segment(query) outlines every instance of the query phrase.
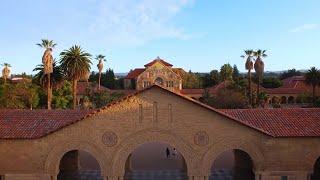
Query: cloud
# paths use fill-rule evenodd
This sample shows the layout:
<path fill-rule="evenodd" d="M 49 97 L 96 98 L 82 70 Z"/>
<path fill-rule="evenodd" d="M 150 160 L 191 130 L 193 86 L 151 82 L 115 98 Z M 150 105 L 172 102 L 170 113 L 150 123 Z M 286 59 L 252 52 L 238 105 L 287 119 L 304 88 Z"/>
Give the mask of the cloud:
<path fill-rule="evenodd" d="M 185 8 L 192 6 L 194 2 L 193 0 L 123 0 L 119 1 L 107 0 L 99 0 L 97 12 L 93 17 L 93 21 L 89 26 L 90 33 L 91 32 L 99 34 L 103 34 L 102 39 L 100 39 L 112 44 L 129 45 L 142 45 L 150 41 L 160 39 L 167 38 L 185 40 L 193 38 L 198 38 L 202 36 L 201 34 L 192 34 L 188 33 L 180 26 L 175 24 L 175 17 Z"/>
<path fill-rule="evenodd" d="M 310 30 L 318 28 L 320 26 L 317 24 L 304 24 L 304 25 L 291 29 L 290 32 L 295 33 L 307 30 Z"/>

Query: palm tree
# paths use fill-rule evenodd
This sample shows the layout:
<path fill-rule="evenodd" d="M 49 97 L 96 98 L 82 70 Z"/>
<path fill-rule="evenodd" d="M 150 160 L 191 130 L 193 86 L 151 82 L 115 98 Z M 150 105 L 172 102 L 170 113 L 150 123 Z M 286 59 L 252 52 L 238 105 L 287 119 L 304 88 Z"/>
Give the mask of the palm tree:
<path fill-rule="evenodd" d="M 35 44 L 42 48 L 46 49 L 51 48 L 56 48 L 54 47 L 58 44 L 54 43 L 54 41 L 52 40 L 44 39 L 40 40 L 43 42 Z"/>
<path fill-rule="evenodd" d="M 12 66 L 11 65 L 7 63 L 3 63 L 5 64 L 1 65 L 5 67 L 2 69 L 2 76 L 4 80 L 5 85 L 6 83 L 6 82 L 10 75 L 10 69 L 8 69 Z"/>
<path fill-rule="evenodd" d="M 43 73 L 45 74 L 49 74 L 53 73 L 53 63 L 52 50 L 57 44 L 52 41 L 54 40 L 42 39 L 41 42 L 36 44 L 38 46 L 45 49 L 42 59 L 43 65 L 44 65 L 43 68 L 44 69 Z M 47 81 L 46 79 L 47 85 L 45 86 L 47 89 L 47 103 L 48 109 L 51 109 L 52 94 L 51 79 L 50 81 L 51 75 L 47 75 Z"/>
<path fill-rule="evenodd" d="M 249 94 L 249 104 L 252 105 L 252 89 L 251 85 L 252 87 L 251 80 L 252 82 L 251 78 L 252 80 L 251 72 L 253 68 L 253 56 L 254 51 L 250 49 L 244 50 L 245 54 L 240 57 L 244 58 L 246 60 L 245 67 L 246 70 L 248 70 L 248 78 Z"/>
<path fill-rule="evenodd" d="M 266 50 L 263 50 L 259 49 L 253 53 L 256 58 L 254 65 L 254 68 L 256 72 L 258 78 L 257 91 L 257 102 L 259 101 L 260 93 L 260 86 L 261 80 L 263 76 L 264 70 L 264 62 L 262 61 L 262 57 L 263 58 L 267 57 Z"/>
<path fill-rule="evenodd" d="M 318 86 L 320 82 L 320 71 L 314 67 L 311 67 L 305 75 L 305 80 L 306 78 L 305 82 L 309 85 L 312 85 L 312 93 L 313 101 L 313 105 L 315 105 L 315 92 L 316 86 Z"/>
<path fill-rule="evenodd" d="M 55 60 L 53 63 L 53 73 L 50 74 L 50 87 L 57 88 L 62 84 L 64 79 L 63 78 L 63 73 L 61 67 L 56 65 L 58 64 L 56 62 Z M 44 65 L 42 64 L 38 64 L 33 71 L 37 71 L 37 73 L 34 77 L 40 84 L 43 88 L 47 88 L 48 84 L 48 80 L 49 80 L 48 74 L 45 74 L 44 71 Z"/>
<path fill-rule="evenodd" d="M 100 54 L 96 56 L 96 60 L 100 61 L 99 62 L 97 65 L 99 71 L 98 86 L 98 90 L 100 91 L 101 80 L 101 76 L 103 68 L 103 61 L 107 61 L 103 58 L 105 58 L 105 56 L 101 54 Z"/>
<path fill-rule="evenodd" d="M 71 47 L 71 48 L 60 53 L 61 58 L 60 61 L 61 67 L 67 79 L 72 80 L 73 84 L 73 108 L 75 109 L 77 105 L 77 82 L 81 79 L 85 77 L 90 71 L 91 67 L 89 66 L 92 64 L 91 59 L 91 55 L 88 53 L 82 50 L 83 49 L 79 46 L 75 45 Z"/>

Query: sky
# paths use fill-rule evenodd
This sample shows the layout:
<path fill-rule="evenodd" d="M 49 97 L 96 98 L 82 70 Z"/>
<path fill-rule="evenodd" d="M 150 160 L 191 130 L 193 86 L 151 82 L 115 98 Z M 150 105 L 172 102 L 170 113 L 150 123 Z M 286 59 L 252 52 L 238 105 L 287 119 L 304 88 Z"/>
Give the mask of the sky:
<path fill-rule="evenodd" d="M 35 45 L 43 39 L 52 39 L 58 44 L 54 51 L 54 56 L 58 61 L 60 52 L 76 44 L 94 56 L 98 54 L 104 54 L 107 60 L 105 67 L 112 68 L 117 73 L 127 72 L 131 69 L 141 67 L 158 56 L 176 66 L 196 72 L 208 72 L 213 69 L 219 69 L 224 63 L 236 64 L 241 71 L 245 71 L 244 66 L 244 60 L 240 57 L 245 49 L 263 49 L 267 50 L 268 57 L 264 59 L 266 71 L 273 71 L 286 70 L 291 68 L 302 69 L 307 69 L 313 66 L 320 68 L 320 0 L 314 0 L 66 0 L 0 0 L 0 64 L 6 62 L 11 64 L 13 73 L 25 72 L 30 74 L 35 66 L 41 62 L 43 50 Z M 92 70 L 97 71 L 97 61 L 93 59 Z"/>

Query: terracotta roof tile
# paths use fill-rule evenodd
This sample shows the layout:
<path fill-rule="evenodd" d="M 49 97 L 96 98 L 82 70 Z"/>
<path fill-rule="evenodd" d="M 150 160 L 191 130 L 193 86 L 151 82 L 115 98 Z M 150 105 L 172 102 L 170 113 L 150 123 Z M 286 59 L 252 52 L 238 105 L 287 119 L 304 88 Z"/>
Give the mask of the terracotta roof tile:
<path fill-rule="evenodd" d="M 134 69 L 134 70 L 129 72 L 127 76 L 126 75 L 125 79 L 136 79 L 139 75 L 145 71 L 145 69 L 143 68 L 138 68 Z"/>
<path fill-rule="evenodd" d="M 159 62 L 166 66 L 168 66 L 172 67 L 173 65 L 159 58 L 156 59 L 145 65 L 143 66 L 148 67 L 149 67 L 156 63 L 157 62 Z"/>
<path fill-rule="evenodd" d="M 268 94 L 302 94 L 307 92 L 309 92 L 303 89 L 288 88 L 284 88 L 280 87 L 278 88 L 263 88 L 262 92 L 263 91 L 266 92 Z"/>
<path fill-rule="evenodd" d="M 0 110 L 0 139 L 32 139 L 39 138 L 80 120 L 85 117 L 85 115 L 90 113 L 92 111 L 82 110 Z"/>
<path fill-rule="evenodd" d="M 320 109 L 312 108 L 292 108 L 290 109 L 234 109 L 222 110 L 222 111 L 239 120 L 247 123 L 253 126 L 264 130 L 270 134 L 275 137 L 320 137 Z"/>

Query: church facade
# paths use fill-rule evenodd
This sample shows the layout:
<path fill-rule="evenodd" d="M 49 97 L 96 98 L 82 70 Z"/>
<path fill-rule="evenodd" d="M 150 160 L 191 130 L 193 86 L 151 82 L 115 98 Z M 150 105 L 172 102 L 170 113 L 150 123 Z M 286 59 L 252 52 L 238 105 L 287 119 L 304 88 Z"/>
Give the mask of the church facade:
<path fill-rule="evenodd" d="M 173 68 L 173 65 L 157 57 L 156 59 L 145 65 L 145 68 L 137 68 L 132 71 L 130 71 L 124 80 L 124 85 L 125 89 L 129 89 L 131 88 L 139 91 L 155 84 L 170 90 L 178 92 L 182 90 L 182 80 L 181 73 L 185 73 L 184 72 L 181 68 Z"/>

